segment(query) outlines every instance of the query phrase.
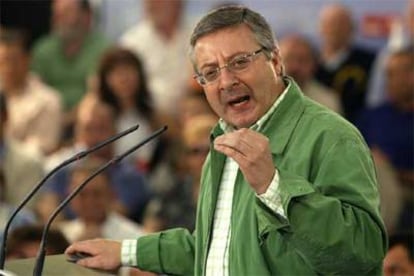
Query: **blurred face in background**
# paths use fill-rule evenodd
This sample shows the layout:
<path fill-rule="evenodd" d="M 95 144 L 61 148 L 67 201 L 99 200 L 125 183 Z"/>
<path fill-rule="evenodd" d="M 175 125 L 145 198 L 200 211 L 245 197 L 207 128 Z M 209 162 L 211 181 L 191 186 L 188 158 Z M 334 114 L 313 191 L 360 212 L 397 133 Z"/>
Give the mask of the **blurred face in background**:
<path fill-rule="evenodd" d="M 90 20 L 88 12 L 82 9 L 80 4 L 80 0 L 54 0 L 52 6 L 52 27 L 56 34 L 64 40 L 69 40 L 74 39 L 82 35 L 89 26 L 89 20 Z"/>
<path fill-rule="evenodd" d="M 137 93 L 140 81 L 139 78 L 138 70 L 134 65 L 125 63 L 120 63 L 115 65 L 106 76 L 106 81 L 108 85 L 118 98 L 125 100 L 130 100 L 132 105 L 134 103 L 135 93 Z"/>
<path fill-rule="evenodd" d="M 414 264 L 410 258 L 407 248 L 402 245 L 398 244 L 389 249 L 387 253 L 383 263 L 383 272 L 385 276 L 405 276 L 414 275 Z"/>
<path fill-rule="evenodd" d="M 291 36 L 280 40 L 279 45 L 283 62 L 285 66 L 285 73 L 290 76 L 292 76 L 299 85 L 302 89 L 304 85 L 313 78 L 315 67 L 315 59 L 310 45 L 303 39 L 299 37 L 295 36 Z"/>
<path fill-rule="evenodd" d="M 183 4 L 181 0 L 145 0 L 145 7 L 147 14 L 151 19 L 156 28 L 162 30 L 170 28 L 174 28 L 176 23 L 180 17 L 182 8 L 182 4 Z"/>
<path fill-rule="evenodd" d="M 387 82 L 388 93 L 390 100 L 398 105 L 405 105 L 408 103 L 412 103 L 414 99 L 414 53 L 398 53 L 390 56 L 386 66 L 386 70 Z"/>
<path fill-rule="evenodd" d="M 23 47 L 16 43 L 10 44 L 0 43 L 0 82 L 5 93 L 7 94 L 9 90 L 20 89 L 25 83 L 29 68 L 30 60 L 28 53 L 24 51 Z"/>
<path fill-rule="evenodd" d="M 115 121 L 114 114 L 111 108 L 105 104 L 94 100 L 88 100 L 80 104 L 75 125 L 75 138 L 77 143 L 87 148 L 94 146 L 106 139 L 115 134 Z M 108 160 L 113 156 L 113 143 L 106 146 L 97 151 L 92 153 L 92 155 Z"/>
<path fill-rule="evenodd" d="M 217 122 L 217 116 L 210 114 L 204 114 L 200 115 L 197 115 L 191 118 L 184 124 L 183 131 L 183 139 L 186 152 L 186 163 L 189 173 L 196 179 L 194 180 L 199 180 L 201 173 L 202 167 L 204 163 L 206 157 L 209 151 L 210 143 L 210 132 Z"/>
<path fill-rule="evenodd" d="M 319 29 L 322 41 L 323 47 L 335 50 L 339 50 L 347 47 L 350 43 L 352 36 L 352 29 L 353 31 L 351 14 L 349 12 L 346 8 L 338 4 L 335 4 L 324 7 L 320 15 Z"/>
<path fill-rule="evenodd" d="M 12 252 L 8 253 L 7 259 L 23 259 L 36 257 L 39 249 L 40 241 L 25 241 L 20 243 L 17 249 Z"/>
<path fill-rule="evenodd" d="M 179 121 L 180 125 L 184 125 L 192 118 L 198 115 L 205 114 L 214 114 L 213 111 L 204 96 L 205 95 L 187 95 L 187 96 L 183 98 L 180 102 L 180 106 Z"/>
<path fill-rule="evenodd" d="M 109 211 L 113 197 L 111 191 L 108 177 L 104 174 L 99 174 L 85 186 L 82 190 L 71 202 L 71 206 L 76 213 L 85 223 L 100 224 L 104 222 Z M 70 187 L 70 191 L 72 191 L 88 177 L 90 176 L 91 172 L 87 171 L 76 171 L 72 174 Z"/>

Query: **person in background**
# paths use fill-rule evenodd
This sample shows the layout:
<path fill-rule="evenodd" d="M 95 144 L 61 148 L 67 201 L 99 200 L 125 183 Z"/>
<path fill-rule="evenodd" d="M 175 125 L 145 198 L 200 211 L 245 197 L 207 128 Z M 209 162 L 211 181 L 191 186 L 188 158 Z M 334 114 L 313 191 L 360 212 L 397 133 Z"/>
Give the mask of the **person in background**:
<path fill-rule="evenodd" d="M 201 178 L 202 168 L 206 158 L 210 149 L 210 135 L 212 130 L 218 121 L 218 117 L 213 113 L 202 114 L 196 115 L 189 119 L 184 125 L 182 131 L 182 136 L 184 147 L 184 160 L 188 179 L 191 184 L 192 197 L 191 197 L 194 208 L 196 207 L 199 193 Z"/>
<path fill-rule="evenodd" d="M 372 156 L 374 161 L 377 174 L 377 178 L 379 189 L 380 194 L 381 210 L 381 215 L 384 221 L 388 234 L 392 234 L 398 231 L 400 220 L 401 214 L 405 204 L 404 199 L 404 191 L 399 179 L 398 174 L 396 170 L 389 160 L 374 150 L 372 153 Z"/>
<path fill-rule="evenodd" d="M 340 100 L 344 114 L 344 117 L 353 123 L 357 117 L 361 109 L 364 108 L 371 68 L 375 55 L 369 51 L 358 46 L 353 43 L 353 36 L 355 29 L 355 25 L 352 19 L 352 15 L 349 9 L 340 3 L 331 3 L 323 7 L 320 13 L 319 24 L 321 44 L 320 51 L 320 58 L 315 77 L 319 81 L 339 93 Z"/>
<path fill-rule="evenodd" d="M 182 134 L 182 127 L 190 120 L 195 116 L 203 114 L 214 114 L 214 112 L 209 105 L 205 95 L 202 91 L 188 91 L 180 102 L 180 111 L 178 119 L 178 124 L 180 127 Z"/>
<path fill-rule="evenodd" d="M 82 101 L 79 106 L 74 130 L 75 132 L 74 143 L 67 147 L 63 148 L 48 158 L 45 167 L 48 172 L 63 161 L 81 151 L 94 146 L 115 134 L 115 114 L 112 107 L 100 101 L 95 94 L 88 94 Z M 107 169 L 111 179 L 110 183 L 112 188 L 116 195 L 116 198 L 112 204 L 118 212 L 140 223 L 146 205 L 151 197 L 150 188 L 143 173 L 138 170 L 127 162 L 114 163 Z M 47 218 L 58 202 L 65 196 L 68 189 L 71 166 L 68 166 L 55 174 L 49 181 L 45 187 L 42 194 L 42 200 L 38 200 L 37 208 L 42 215 L 43 219 Z M 106 163 L 114 157 L 113 144 L 112 143 L 90 154 L 89 157 L 98 159 Z M 67 211 L 68 218 L 73 218 L 73 213 Z"/>
<path fill-rule="evenodd" d="M 51 28 L 51 32 L 34 43 L 32 51 L 33 57 L 31 65 L 33 70 L 48 84 L 57 89 L 61 94 L 65 113 L 64 122 L 64 134 L 63 138 L 66 140 L 72 137 L 71 128 L 73 124 L 76 112 L 75 108 L 85 93 L 90 90 L 88 83 L 95 71 L 98 60 L 104 50 L 108 47 L 109 43 L 101 34 L 94 30 L 93 23 L 93 10 L 88 0 L 52 0 Z"/>
<path fill-rule="evenodd" d="M 63 114 L 60 95 L 58 91 L 47 85 L 34 75 L 30 71 L 29 67 L 31 56 L 26 33 L 22 30 L 12 29 L 0 29 L 0 93 L 4 94 L 8 107 L 8 116 L 7 135 L 17 140 L 30 151 L 43 155 L 48 155 L 57 148 L 60 142 L 62 119 Z"/>
<path fill-rule="evenodd" d="M 142 62 L 134 53 L 129 50 L 117 47 L 114 47 L 107 50 L 101 57 L 97 72 L 99 85 L 98 95 L 101 100 L 114 108 L 116 115 L 116 130 L 119 132 L 135 124 L 139 123 L 139 130 L 115 142 L 114 154 L 119 154 L 125 151 L 138 141 L 142 140 L 147 137 L 156 129 L 160 126 L 152 101 L 152 97 L 147 85 L 147 79 Z M 141 171 L 148 172 L 152 170 L 152 161 L 157 158 L 154 154 L 160 142 L 156 140 L 145 145 L 130 156 L 128 160 Z"/>
<path fill-rule="evenodd" d="M 149 203 L 144 216 L 143 225 L 148 232 L 154 232 L 175 227 L 184 227 L 190 231 L 194 231 L 197 201 L 200 185 L 202 167 L 210 148 L 210 132 L 217 122 L 218 118 L 214 113 L 196 115 L 188 119 L 183 126 L 181 135 L 183 144 L 180 159 L 182 170 L 174 185 L 161 193 Z"/>
<path fill-rule="evenodd" d="M 21 259 L 32 258 L 36 257 L 38 253 L 39 247 L 42 237 L 43 230 L 43 226 L 37 225 L 31 225 L 29 226 L 24 226 L 17 228 L 10 232 L 10 236 L 8 238 L 8 243 L 6 255 L 6 260 L 17 259 Z M 46 249 L 46 255 L 51 255 L 62 254 L 66 248 L 69 244 L 61 232 L 57 229 L 51 228 L 48 234 L 48 241 Z"/>
<path fill-rule="evenodd" d="M 387 244 L 387 236 L 379 210 L 379 196 L 373 161 L 363 138 L 354 126 L 337 114 L 305 97 L 294 80 L 283 75 L 283 64 L 272 29 L 262 15 L 244 6 L 228 6 L 211 11 L 203 17 L 196 26 L 190 39 L 190 55 L 198 81 L 203 87 L 209 103 L 220 119 L 210 135 L 210 151 L 203 166 L 197 211 L 196 229 L 193 233 L 180 227 L 121 242 L 106 240 L 91 240 L 74 243 L 66 251 L 66 255 L 81 251 L 92 255 L 76 262 L 86 267 L 112 270 L 124 265 L 159 273 L 182 275 L 322 275 L 336 274 L 347 275 L 380 274 Z"/>
<path fill-rule="evenodd" d="M 34 185 L 41 180 L 44 175 L 43 165 L 41 157 L 36 155 L 29 151 L 13 138 L 6 135 L 6 131 L 9 123 L 9 116 L 7 103 L 4 95 L 0 93 L 0 166 L 3 170 L 5 182 L 4 181 L 5 188 L 2 192 L 1 197 L 3 198 L 4 202 L 13 206 L 17 206 L 31 190 Z M 29 201 L 28 207 L 33 207 L 33 201 Z"/>
<path fill-rule="evenodd" d="M 152 94 L 155 110 L 161 114 L 175 117 L 178 111 L 176 107 L 187 88 L 188 79 L 191 77 L 191 68 L 186 57 L 187 50 L 186 45 L 190 32 L 189 26 L 191 26 L 184 17 L 184 9 L 185 1 L 181 0 L 142 0 L 144 14 L 144 18 L 121 36 L 119 43 L 141 57 L 147 72 L 149 88 Z"/>
<path fill-rule="evenodd" d="M 390 54 L 385 67 L 388 100 L 380 106 L 373 108 L 368 108 L 362 112 L 360 117 L 355 124 L 360 130 L 377 159 L 385 159 L 393 166 L 396 172 L 403 191 L 405 206 L 403 209 L 397 231 L 401 231 L 413 229 L 414 214 L 413 216 L 414 204 L 413 190 L 414 188 L 414 92 L 414 49 L 413 44 Z"/>
<path fill-rule="evenodd" d="M 392 235 L 389 238 L 389 248 L 387 253 L 384 259 L 383 270 L 384 276 L 410 275 L 414 275 L 414 240 L 412 232 L 410 233 L 404 233 Z"/>
<path fill-rule="evenodd" d="M 179 113 L 178 113 L 176 133 L 172 134 L 172 139 L 169 140 L 168 148 L 165 155 L 166 156 L 165 160 L 150 176 L 151 187 L 155 194 L 164 195 L 175 189 L 177 183 L 181 183 L 183 178 L 185 178 L 188 171 L 186 159 L 183 155 L 185 151 L 183 143 L 183 130 L 188 126 L 187 122 L 193 118 L 202 115 L 215 115 L 208 103 L 204 93 L 197 91 L 188 91 L 180 102 L 178 107 Z M 155 206 L 161 205 L 159 204 L 154 206 L 154 210 L 159 209 Z M 170 127 L 168 131 L 170 132 Z"/>
<path fill-rule="evenodd" d="M 367 102 L 366 105 L 371 108 L 376 107 L 387 101 L 385 69 L 385 64 L 391 53 L 399 49 L 406 47 L 411 44 L 414 44 L 414 0 L 406 0 L 407 4 L 402 12 L 402 14 L 394 19 L 391 24 L 389 36 L 386 44 L 377 55 L 373 67 L 368 88 Z"/>
<path fill-rule="evenodd" d="M 6 183 L 2 167 L 0 167 L 0 239 L 1 239 L 6 225 L 12 213 L 15 209 L 15 206 L 6 202 L 5 203 L 6 187 Z M 9 230 L 13 230 L 15 228 L 26 225 L 30 225 L 36 223 L 36 219 L 33 213 L 30 210 L 24 209 L 17 214 L 12 223 Z"/>
<path fill-rule="evenodd" d="M 116 195 L 112 190 L 110 182 L 111 180 L 110 175 L 104 171 L 91 180 L 73 199 L 70 204 L 76 216 L 76 219 L 59 223 L 59 228 L 65 236 L 71 242 L 81 240 L 97 238 L 105 238 L 118 240 L 132 236 L 141 236 L 143 232 L 140 226 L 115 212 L 111 203 L 116 201 Z M 88 159 L 73 167 L 70 173 L 70 183 L 68 186 L 68 194 L 72 192 L 101 166 L 104 163 L 92 159 Z"/>
<path fill-rule="evenodd" d="M 305 95 L 317 102 L 340 114 L 342 113 L 341 103 L 340 103 L 337 92 L 336 92 L 322 84 L 314 78 L 317 62 L 317 54 L 310 42 L 304 37 L 298 34 L 293 34 L 283 37 L 279 42 L 279 46 L 285 67 L 285 71 L 286 75 L 293 77 Z"/>

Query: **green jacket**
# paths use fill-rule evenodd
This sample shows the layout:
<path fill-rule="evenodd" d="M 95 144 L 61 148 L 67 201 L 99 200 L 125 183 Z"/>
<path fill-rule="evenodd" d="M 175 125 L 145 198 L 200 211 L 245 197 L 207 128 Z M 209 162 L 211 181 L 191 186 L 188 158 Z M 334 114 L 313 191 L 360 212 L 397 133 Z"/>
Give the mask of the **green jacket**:
<path fill-rule="evenodd" d="M 279 188 L 287 220 L 269 209 L 258 199 L 240 171 L 237 176 L 232 209 L 231 227 L 231 238 L 229 252 L 229 265 L 230 275 L 305 275 L 328 274 L 351 275 L 372 275 L 381 274 L 382 260 L 386 251 L 386 235 L 379 211 L 379 198 L 374 167 L 369 150 L 358 131 L 350 124 L 339 116 L 316 104 L 304 96 L 293 81 L 289 80 L 292 84 L 287 94 L 263 128 L 263 133 L 269 138 L 275 166 L 280 174 Z M 212 149 L 204 166 L 197 212 L 196 230 L 193 235 L 182 229 L 174 229 L 138 239 L 137 261 L 140 268 L 161 273 L 185 275 L 203 275 L 211 235 L 214 213 L 225 156 Z M 213 131 L 212 140 L 223 133 L 218 125 Z"/>

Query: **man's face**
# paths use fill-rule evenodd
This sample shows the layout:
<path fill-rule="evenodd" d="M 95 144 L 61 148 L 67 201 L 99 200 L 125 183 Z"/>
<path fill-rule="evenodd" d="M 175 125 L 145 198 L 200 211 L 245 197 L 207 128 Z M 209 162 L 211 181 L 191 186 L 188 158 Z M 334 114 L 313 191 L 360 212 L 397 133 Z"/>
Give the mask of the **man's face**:
<path fill-rule="evenodd" d="M 54 0 L 52 7 L 52 25 L 56 33 L 64 39 L 70 39 L 80 34 L 84 27 L 84 13 L 80 7 L 79 1 L 69 0 Z"/>
<path fill-rule="evenodd" d="M 276 68 L 281 65 L 278 53 L 274 50 L 274 57 L 270 60 L 262 53 L 258 54 L 247 68 L 236 73 L 231 72 L 226 68 L 221 70 L 218 79 L 211 83 L 207 84 L 203 87 L 208 101 L 214 111 L 223 119 L 228 123 L 238 128 L 248 127 L 255 123 L 270 107 L 279 93 L 276 88 L 277 80 Z M 246 25 L 241 25 L 227 28 L 202 36 L 196 43 L 194 49 L 196 67 L 199 71 L 208 67 L 220 67 L 226 64 L 237 55 L 255 52 L 261 48 L 255 39 L 253 34 Z"/>
<path fill-rule="evenodd" d="M 414 77 L 414 69 L 413 54 L 398 54 L 398 55 L 394 55 L 389 58 L 386 68 L 387 80 L 388 91 L 390 99 L 397 104 L 400 103 L 404 104 L 408 101 L 413 101 Z"/>
<path fill-rule="evenodd" d="M 93 108 L 95 109 L 88 110 L 78 117 L 75 127 L 75 138 L 76 142 L 88 148 L 92 147 L 103 141 L 116 133 L 114 124 L 114 120 L 111 114 L 101 108 Z M 106 146 L 97 151 L 93 152 L 92 155 L 105 159 L 105 160 L 112 157 L 113 142 L 112 144 Z"/>
<path fill-rule="evenodd" d="M 91 223 L 96 223 L 98 224 L 104 221 L 111 205 L 112 198 L 109 186 L 109 180 L 102 174 L 97 176 L 86 185 L 78 195 L 72 200 L 71 206 L 78 216 L 86 222 Z M 70 186 L 70 192 L 74 191 L 78 185 L 84 181 L 90 174 L 83 172 L 75 172 L 72 176 Z"/>
<path fill-rule="evenodd" d="M 8 258 L 13 259 L 23 259 L 36 257 L 39 249 L 39 242 L 35 241 L 22 241 L 16 249 L 15 251 L 11 252 L 8 254 Z"/>
<path fill-rule="evenodd" d="M 400 276 L 409 275 L 414 275 L 414 263 L 410 259 L 407 250 L 404 246 L 400 245 L 396 245 L 388 251 L 383 263 L 383 272 L 385 276 L 400 275 Z"/>
<path fill-rule="evenodd" d="M 322 11 L 319 24 L 319 29 L 323 44 L 330 48 L 337 49 L 348 46 L 349 42 L 352 37 L 352 21 L 349 14 L 343 8 L 335 6 L 331 6 L 333 7 L 328 7 Z"/>
<path fill-rule="evenodd" d="M 287 39 L 280 41 L 280 49 L 283 61 L 284 61 L 285 69 L 286 74 L 294 78 L 297 83 L 301 86 L 305 85 L 307 81 L 311 80 L 314 72 L 315 64 L 314 59 L 312 55 L 312 50 L 303 42 L 296 39 L 287 38 Z"/>
<path fill-rule="evenodd" d="M 0 44 L 0 81 L 7 94 L 7 90 L 12 89 L 18 88 L 24 84 L 29 69 L 29 64 L 30 60 L 28 54 L 23 51 L 22 47 L 16 45 L 12 45 Z"/>

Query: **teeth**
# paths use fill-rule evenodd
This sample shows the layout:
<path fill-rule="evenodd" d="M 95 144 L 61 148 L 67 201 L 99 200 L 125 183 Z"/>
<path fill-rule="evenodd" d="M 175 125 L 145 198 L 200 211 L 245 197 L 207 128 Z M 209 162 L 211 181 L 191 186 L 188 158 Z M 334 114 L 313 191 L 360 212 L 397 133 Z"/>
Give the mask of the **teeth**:
<path fill-rule="evenodd" d="M 249 99 L 249 96 L 246 96 L 242 97 L 230 102 L 230 104 L 236 104 L 240 103 Z"/>

